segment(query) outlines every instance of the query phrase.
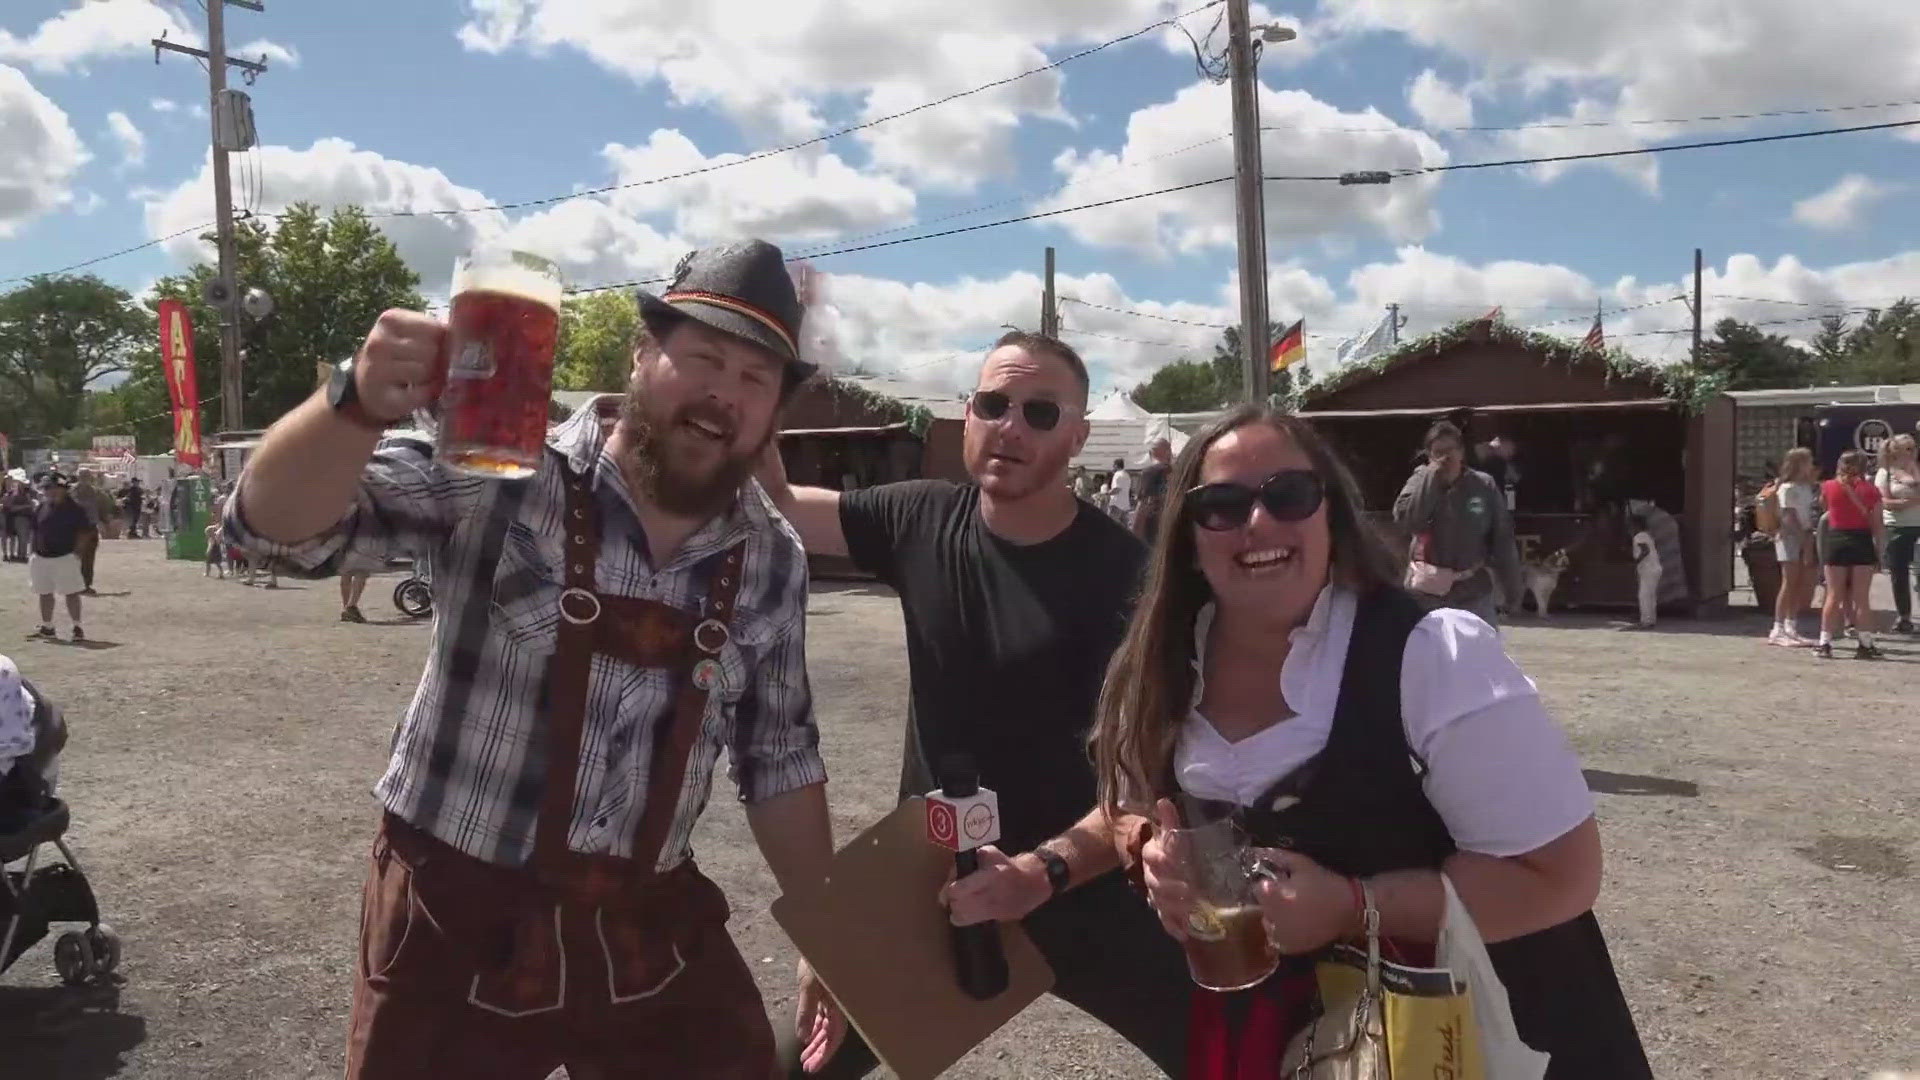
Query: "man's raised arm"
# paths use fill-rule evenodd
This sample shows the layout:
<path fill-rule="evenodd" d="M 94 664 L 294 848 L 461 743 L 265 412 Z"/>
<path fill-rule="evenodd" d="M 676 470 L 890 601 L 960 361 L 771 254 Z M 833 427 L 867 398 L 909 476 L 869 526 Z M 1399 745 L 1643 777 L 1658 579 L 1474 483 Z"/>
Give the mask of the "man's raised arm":
<path fill-rule="evenodd" d="M 807 552 L 816 555 L 848 556 L 849 550 L 840 512 L 840 493 L 829 489 L 791 486 L 780 454 L 777 435 L 768 443 L 757 477 L 771 500 L 797 531 Z"/>
<path fill-rule="evenodd" d="M 353 363 L 357 402 L 336 409 L 321 391 L 274 423 L 249 461 L 237 497 L 243 504 L 246 523 L 252 532 L 275 543 L 292 544 L 313 538 L 335 526 L 352 507 L 366 467 L 386 423 L 405 417 L 429 398 L 445 333 L 443 323 L 423 313 L 389 310 L 380 316 Z"/>

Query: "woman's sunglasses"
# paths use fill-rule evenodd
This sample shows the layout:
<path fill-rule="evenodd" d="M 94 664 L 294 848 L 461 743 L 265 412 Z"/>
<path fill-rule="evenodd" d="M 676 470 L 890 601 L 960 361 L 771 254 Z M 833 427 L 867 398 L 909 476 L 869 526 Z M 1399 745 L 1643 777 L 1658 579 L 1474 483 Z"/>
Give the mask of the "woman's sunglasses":
<path fill-rule="evenodd" d="M 1197 486 L 1187 492 L 1185 499 L 1187 513 L 1196 525 L 1212 531 L 1226 531 L 1244 526 L 1249 521 L 1256 500 L 1263 505 L 1271 516 L 1280 521 L 1300 521 L 1312 516 L 1323 503 L 1326 487 L 1317 473 L 1304 469 L 1289 469 L 1272 474 L 1256 487 L 1232 482 L 1221 482 Z"/>
<path fill-rule="evenodd" d="M 1039 432 L 1052 431 L 1058 424 L 1062 415 L 1061 406 L 1056 402 L 1038 398 L 1025 400 L 1020 406 L 1021 416 L 1028 427 Z M 973 413 L 986 421 L 997 421 L 1006 415 L 1013 403 L 1011 398 L 999 391 L 979 390 L 972 395 L 971 404 Z"/>

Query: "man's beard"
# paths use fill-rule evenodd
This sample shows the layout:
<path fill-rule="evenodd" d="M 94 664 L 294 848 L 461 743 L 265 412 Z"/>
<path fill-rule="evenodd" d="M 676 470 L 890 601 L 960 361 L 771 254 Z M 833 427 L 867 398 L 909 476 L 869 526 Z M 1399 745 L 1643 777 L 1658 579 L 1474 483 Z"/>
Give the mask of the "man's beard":
<path fill-rule="evenodd" d="M 752 474 L 767 439 L 744 454 L 728 451 L 718 464 L 702 475 L 676 467 L 669 441 L 670 434 L 699 409 L 684 406 L 668 418 L 655 418 L 643 402 L 643 391 L 637 376 L 631 383 L 620 407 L 620 423 L 628 433 L 628 447 L 620 463 L 632 483 L 664 512 L 684 516 L 713 516 L 728 507 L 740 487 Z"/>

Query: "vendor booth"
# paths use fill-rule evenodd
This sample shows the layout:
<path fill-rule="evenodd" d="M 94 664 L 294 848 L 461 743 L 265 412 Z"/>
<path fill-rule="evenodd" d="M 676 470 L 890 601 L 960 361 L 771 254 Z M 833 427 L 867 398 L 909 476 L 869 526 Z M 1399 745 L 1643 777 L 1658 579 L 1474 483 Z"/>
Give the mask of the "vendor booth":
<path fill-rule="evenodd" d="M 1391 524 L 1392 502 L 1420 458 L 1423 435 L 1435 420 L 1452 419 L 1465 430 L 1473 463 L 1502 481 L 1513 513 L 1523 561 L 1565 550 L 1571 562 L 1555 594 L 1556 606 L 1632 608 L 1637 598 L 1627 508 L 1647 511 L 1657 543 L 1669 548 L 1662 604 L 1691 611 L 1722 606 L 1732 586 L 1733 416 L 1729 399 L 1679 372 L 1651 367 L 1622 352 L 1585 349 L 1574 343 L 1484 319 L 1452 326 L 1310 386 L 1300 395 L 1299 412 L 1337 446 L 1354 471 L 1369 511 L 1403 552 L 1408 539 Z"/>

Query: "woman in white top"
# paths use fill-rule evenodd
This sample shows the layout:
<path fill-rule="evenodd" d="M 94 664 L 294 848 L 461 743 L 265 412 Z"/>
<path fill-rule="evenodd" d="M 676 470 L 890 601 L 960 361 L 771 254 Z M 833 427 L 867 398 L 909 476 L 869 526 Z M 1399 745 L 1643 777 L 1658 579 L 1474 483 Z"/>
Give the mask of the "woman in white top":
<path fill-rule="evenodd" d="M 1803 647 L 1813 643 L 1798 632 L 1797 619 L 1810 605 L 1818 576 L 1818 560 L 1814 535 L 1816 519 L 1814 512 L 1817 496 L 1817 474 L 1810 448 L 1796 447 L 1785 454 L 1780 467 L 1775 491 L 1780 513 L 1780 525 L 1775 537 L 1776 554 L 1783 578 L 1776 599 L 1774 624 L 1768 642 L 1780 646 Z"/>
<path fill-rule="evenodd" d="M 1549 1077 L 1637 1078 L 1651 1075 L 1591 908 L 1601 880 L 1601 849 L 1592 799 L 1571 746 L 1490 626 L 1472 613 L 1446 607 L 1427 612 L 1398 586 L 1400 570 L 1364 518 L 1348 471 L 1305 422 L 1259 407 L 1243 405 L 1195 436 L 1173 468 L 1167 510 L 1180 524 L 1163 530 L 1128 635 L 1110 666 L 1093 737 L 1103 805 L 1120 830 L 1127 860 L 1171 935 L 1184 937 L 1192 891 L 1142 815 L 1153 814 L 1160 829 L 1231 814 L 1247 827 L 1284 880 L 1259 887 L 1269 935 L 1288 962 L 1250 995 L 1278 1024 L 1225 1020 L 1249 1014 L 1204 991 L 1196 999 L 1192 1076 L 1274 1074 L 1283 1046 L 1261 1032 L 1295 1030 L 1307 1020 L 1312 974 L 1303 957 L 1359 930 L 1363 878 L 1388 935 L 1411 955 L 1430 954 L 1445 903 L 1440 873 L 1450 878 L 1491 949 L 1524 1041 L 1554 1056 Z"/>
<path fill-rule="evenodd" d="M 1900 434 L 1886 441 L 1881 453 L 1882 467 L 1876 473 L 1875 482 L 1883 497 L 1882 508 L 1888 535 L 1886 559 L 1893 586 L 1893 596 L 1898 616 L 1894 631 L 1901 633 L 1913 633 L 1911 590 L 1914 586 L 1915 549 L 1920 540 L 1920 465 L 1916 465 L 1916 440 L 1913 434 Z"/>

